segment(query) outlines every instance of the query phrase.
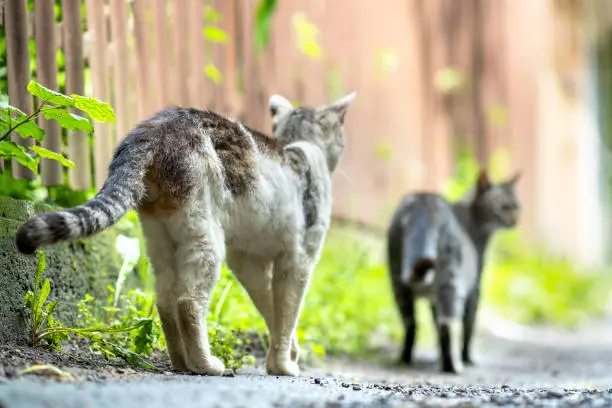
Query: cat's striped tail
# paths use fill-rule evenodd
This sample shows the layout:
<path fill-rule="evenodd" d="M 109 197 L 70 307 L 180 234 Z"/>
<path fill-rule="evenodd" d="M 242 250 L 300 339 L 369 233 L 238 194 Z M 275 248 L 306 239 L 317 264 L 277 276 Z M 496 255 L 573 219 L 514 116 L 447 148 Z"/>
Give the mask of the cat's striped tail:
<path fill-rule="evenodd" d="M 139 126 L 132 130 L 117 147 L 109 167 L 109 175 L 102 188 L 95 197 L 83 205 L 57 212 L 44 213 L 28 220 L 21 226 L 16 235 L 16 245 L 19 251 L 25 254 L 33 254 L 39 247 L 93 235 L 113 225 L 130 209 L 136 208 L 145 195 L 144 177 L 151 160 L 151 137 L 147 136 L 148 128 Z"/>

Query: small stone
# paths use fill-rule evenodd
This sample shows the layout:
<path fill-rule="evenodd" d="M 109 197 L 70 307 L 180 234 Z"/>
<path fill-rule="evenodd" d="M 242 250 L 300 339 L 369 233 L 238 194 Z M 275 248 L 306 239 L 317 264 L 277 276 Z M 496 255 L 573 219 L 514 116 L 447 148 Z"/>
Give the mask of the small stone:
<path fill-rule="evenodd" d="M 561 398 L 565 396 L 565 394 L 563 391 L 554 389 L 552 389 L 547 392 L 548 396 L 554 398 Z"/>
<path fill-rule="evenodd" d="M 45 363 L 41 360 L 37 359 L 33 360 L 32 359 L 32 364 L 37 365 L 42 365 Z"/>
<path fill-rule="evenodd" d="M 223 373 L 223 377 L 235 377 L 235 374 L 233 370 L 231 369 L 225 369 Z"/>
<path fill-rule="evenodd" d="M 343 386 L 341 387 L 348 388 L 349 388 L 350 385 L 347 383 L 343 382 L 341 385 Z"/>
<path fill-rule="evenodd" d="M 354 391 L 361 391 L 362 389 L 362 387 L 358 385 L 354 385 L 353 388 Z"/>

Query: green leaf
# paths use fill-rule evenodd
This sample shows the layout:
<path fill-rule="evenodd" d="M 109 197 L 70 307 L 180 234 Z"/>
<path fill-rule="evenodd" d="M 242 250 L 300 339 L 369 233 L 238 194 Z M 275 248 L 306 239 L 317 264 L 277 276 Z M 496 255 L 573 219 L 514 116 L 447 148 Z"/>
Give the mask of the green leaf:
<path fill-rule="evenodd" d="M 222 43 L 226 43 L 228 39 L 228 34 L 223 30 L 216 26 L 212 25 L 207 25 L 204 29 L 204 36 L 206 40 L 213 42 Z"/>
<path fill-rule="evenodd" d="M 7 157 L 12 157 L 16 159 L 20 164 L 26 167 L 36 173 L 38 172 L 38 160 L 32 157 L 27 154 L 24 147 L 20 146 L 15 143 L 11 141 L 0 141 L 0 156 Z"/>
<path fill-rule="evenodd" d="M 42 111 L 45 118 L 49 120 L 55 120 L 59 123 L 61 127 L 71 130 L 82 130 L 88 133 L 93 133 L 93 127 L 88 119 L 78 115 L 73 114 L 68 111 L 64 109 L 59 109 L 51 108 L 49 109 L 45 109 Z"/>
<path fill-rule="evenodd" d="M 24 306 L 30 310 L 33 304 L 34 293 L 30 290 L 28 290 L 24 296 Z"/>
<path fill-rule="evenodd" d="M 92 97 L 86 97 L 73 94 L 71 96 L 75 99 L 76 103 L 75 102 L 75 107 L 89 114 L 89 116 L 95 120 L 102 122 L 115 123 L 115 114 L 112 108 L 109 104 Z"/>
<path fill-rule="evenodd" d="M 43 306 L 50 293 L 51 287 L 49 279 L 45 279 L 45 280 L 41 288 L 36 307 L 37 307 L 37 314 L 42 314 Z"/>
<path fill-rule="evenodd" d="M 37 264 L 37 268 L 35 278 L 35 290 L 38 290 L 40 284 L 40 280 L 42 276 L 42 273 L 45 271 L 46 267 L 46 258 L 44 252 L 39 250 L 39 259 Z M 37 295 L 37 292 L 34 293 Z"/>
<path fill-rule="evenodd" d="M 34 151 L 38 156 L 48 159 L 54 160 L 60 162 L 64 166 L 70 168 L 76 168 L 75 163 L 67 159 L 61 154 L 53 152 L 47 149 L 40 146 L 30 146 L 30 150 Z"/>
<path fill-rule="evenodd" d="M 7 101 L 0 101 L 0 120 L 2 123 L 1 130 L 2 128 L 2 136 L 4 136 L 7 130 L 12 127 L 14 131 L 24 138 L 33 137 L 40 142 L 44 136 L 44 132 L 36 123 L 33 118 L 29 120 L 29 116 L 16 107 L 9 105 Z"/>
<path fill-rule="evenodd" d="M 38 97 L 44 101 L 57 105 L 68 107 L 75 107 L 75 100 L 71 97 L 49 89 L 37 82 L 32 80 L 31 79 L 27 86 L 27 90 L 33 95 Z"/>
<path fill-rule="evenodd" d="M 221 73 L 214 64 L 210 63 L 209 63 L 205 66 L 204 71 L 205 75 L 211 79 L 215 84 L 219 84 L 222 81 L 223 77 Z"/>
<path fill-rule="evenodd" d="M 260 0 L 257 9 L 256 14 L 254 39 L 257 52 L 263 51 L 268 44 L 269 40 L 270 26 L 279 0 Z"/>
<path fill-rule="evenodd" d="M 23 138 L 33 137 L 35 139 L 40 143 L 43 139 L 45 134 L 44 130 L 39 127 L 34 120 L 30 119 L 30 120 L 24 122 L 13 129 L 13 130 Z"/>
<path fill-rule="evenodd" d="M 221 14 L 215 10 L 212 6 L 208 5 L 206 5 L 204 9 L 204 19 L 209 22 L 214 23 L 218 22 L 221 18 Z"/>

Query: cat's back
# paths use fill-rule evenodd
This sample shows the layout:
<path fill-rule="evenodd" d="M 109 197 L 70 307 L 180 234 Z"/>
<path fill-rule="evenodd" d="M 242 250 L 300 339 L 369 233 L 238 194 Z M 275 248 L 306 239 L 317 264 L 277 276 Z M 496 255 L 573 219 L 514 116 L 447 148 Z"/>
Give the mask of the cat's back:
<path fill-rule="evenodd" d="M 392 231 L 406 227 L 414 228 L 437 227 L 447 219 L 451 214 L 451 207 L 447 200 L 439 194 L 427 192 L 417 192 L 405 195 L 395 211 L 389 230 Z"/>

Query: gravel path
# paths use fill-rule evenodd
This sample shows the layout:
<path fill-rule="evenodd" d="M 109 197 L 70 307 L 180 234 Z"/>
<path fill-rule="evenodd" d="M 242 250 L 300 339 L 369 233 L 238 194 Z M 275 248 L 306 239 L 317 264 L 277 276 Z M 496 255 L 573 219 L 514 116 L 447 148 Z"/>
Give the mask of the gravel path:
<path fill-rule="evenodd" d="M 307 368 L 298 379 L 263 376 L 260 368 L 251 368 L 231 378 L 214 378 L 166 373 L 153 375 L 115 366 L 100 368 L 69 367 L 65 370 L 74 374 L 74 380 L 58 382 L 52 378 L 37 376 L 16 376 L 10 373 L 12 368 L 3 361 L 11 358 L 0 353 L 0 362 L 4 365 L 0 377 L 0 408 L 42 407 L 109 407 L 116 408 L 145 406 L 149 408 L 232 407 L 398 407 L 429 406 L 433 407 L 518 406 L 576 406 L 585 407 L 612 406 L 612 340 L 612 324 L 597 324 L 576 334 L 554 330 L 525 331 L 520 338 L 509 340 L 481 331 L 476 346 L 479 365 L 465 370 L 461 376 L 438 374 L 435 352 L 418 350 L 416 367 L 399 367 L 393 363 L 332 361 L 325 369 Z"/>

